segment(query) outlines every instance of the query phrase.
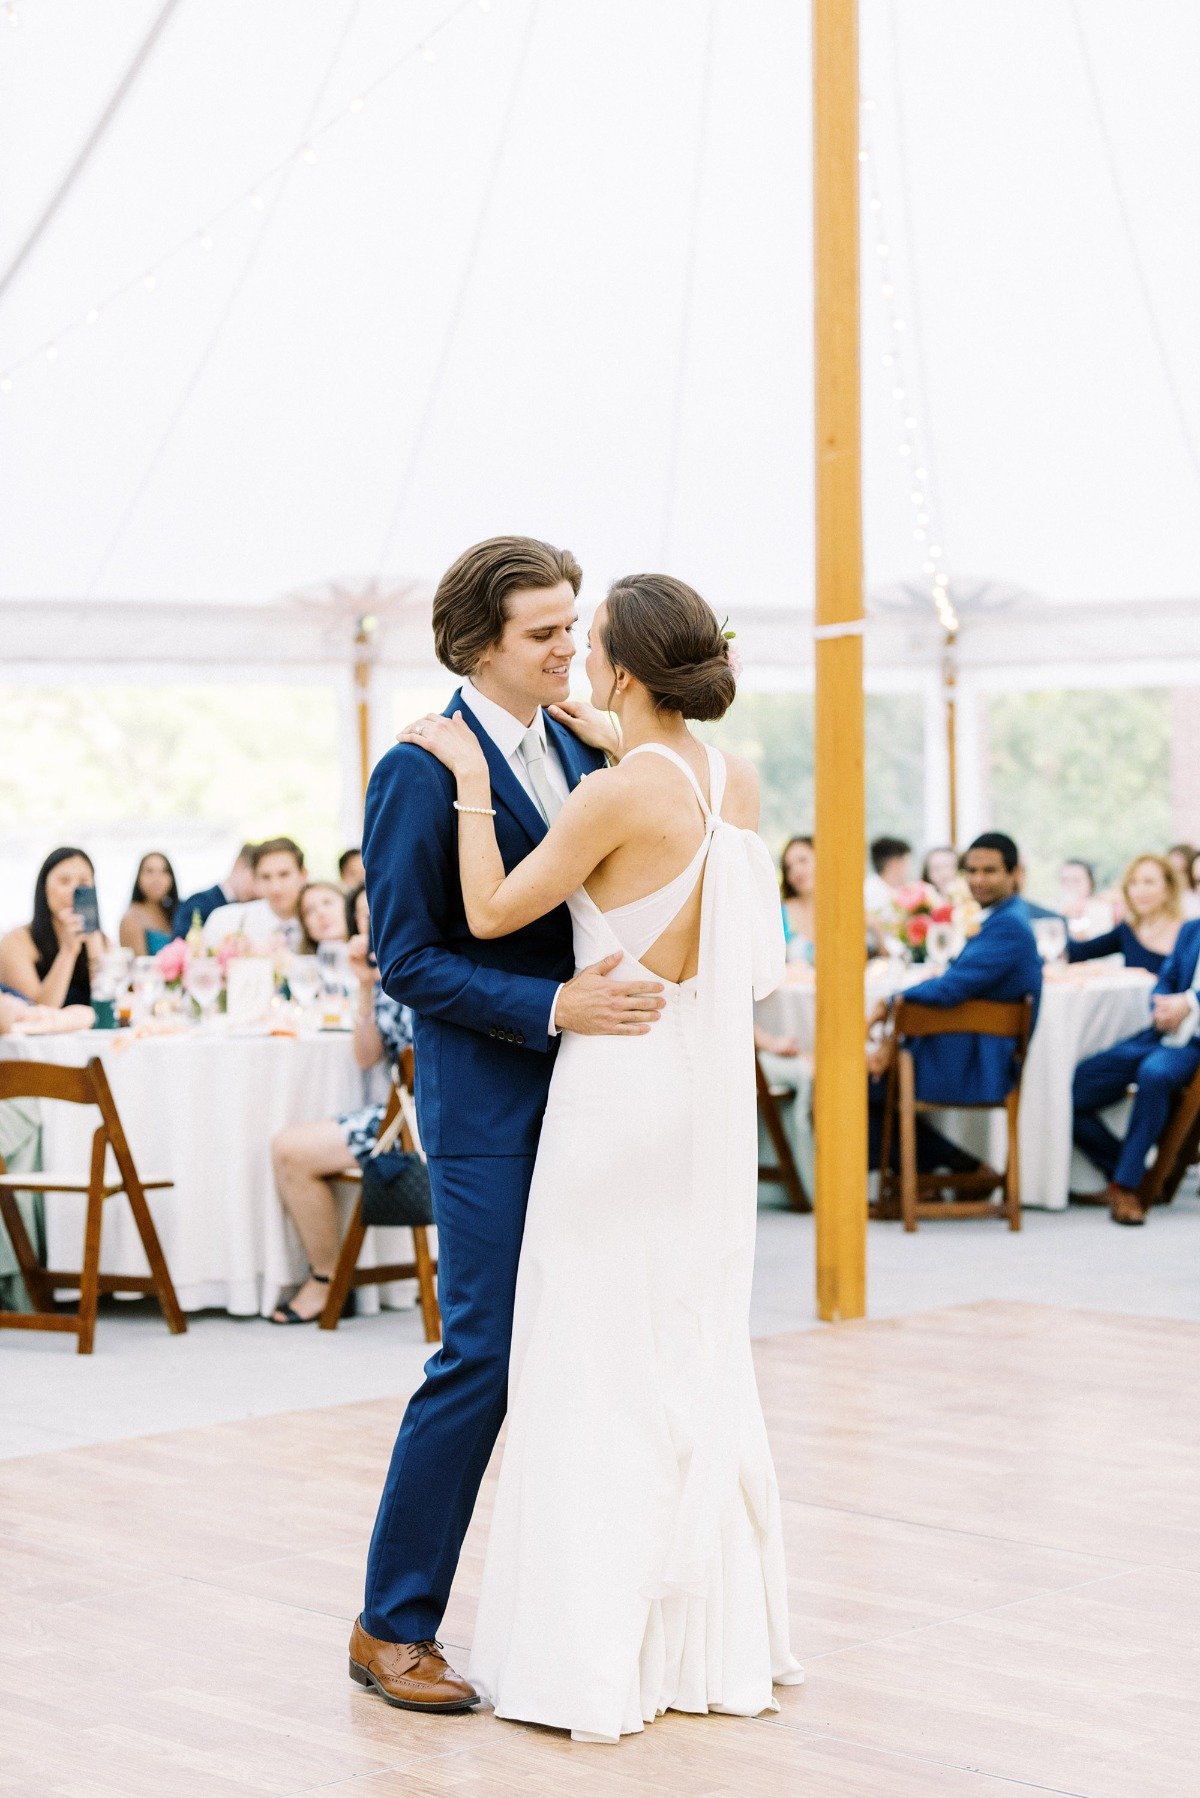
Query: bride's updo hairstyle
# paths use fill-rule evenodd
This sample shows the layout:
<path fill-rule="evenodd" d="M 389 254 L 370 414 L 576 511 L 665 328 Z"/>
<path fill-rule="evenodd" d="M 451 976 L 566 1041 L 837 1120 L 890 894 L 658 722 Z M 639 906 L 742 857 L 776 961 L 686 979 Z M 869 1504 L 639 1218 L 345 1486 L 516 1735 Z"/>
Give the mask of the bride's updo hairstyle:
<path fill-rule="evenodd" d="M 735 698 L 735 677 L 728 658 L 728 643 L 711 608 L 694 589 L 676 578 L 658 574 L 639 574 L 616 581 L 608 593 L 600 640 L 612 668 L 625 670 L 645 686 L 658 709 L 679 712 L 684 718 L 710 722 L 723 716 Z"/>

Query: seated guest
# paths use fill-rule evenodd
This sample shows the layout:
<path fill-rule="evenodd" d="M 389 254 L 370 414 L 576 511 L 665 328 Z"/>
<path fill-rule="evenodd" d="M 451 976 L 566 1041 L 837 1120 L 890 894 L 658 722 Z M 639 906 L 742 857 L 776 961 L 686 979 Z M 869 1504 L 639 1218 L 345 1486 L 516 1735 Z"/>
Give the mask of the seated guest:
<path fill-rule="evenodd" d="M 1017 890 L 1018 850 L 1011 837 L 991 831 L 975 839 L 964 855 L 964 870 L 972 896 L 983 911 L 982 927 L 944 972 L 905 990 L 904 1001 L 949 1009 L 976 998 L 1008 1002 L 1032 998 L 1036 1014 L 1042 987 L 1042 965 L 1033 933 Z M 1002 1104 L 1017 1080 L 1014 1039 L 957 1032 L 917 1039 L 908 1044 L 914 1063 L 916 1099 L 943 1106 Z M 942 1166 L 961 1172 L 977 1165 L 921 1119 L 918 1130 L 918 1164 L 925 1172 Z M 878 1158 L 883 1087 L 877 1078 L 871 1088 L 873 1154 Z M 891 1002 L 879 1002 L 868 1021 L 875 1026 L 887 1016 Z"/>
<path fill-rule="evenodd" d="M 121 946 L 132 950 L 136 956 L 154 954 L 172 939 L 174 914 L 179 901 L 175 875 L 168 858 L 159 852 L 149 852 L 140 862 L 134 884 L 130 904 L 119 926 L 119 941 Z"/>
<path fill-rule="evenodd" d="M 1166 852 L 1166 858 L 1174 868 L 1180 885 L 1185 917 L 1200 915 L 1200 896 L 1194 892 L 1193 868 L 1200 850 L 1192 843 L 1182 842 L 1171 846 Z"/>
<path fill-rule="evenodd" d="M 780 881 L 783 925 L 788 960 L 812 960 L 814 937 L 815 854 L 812 836 L 795 836 L 788 841 L 782 852 L 780 866 Z"/>
<path fill-rule="evenodd" d="M 1121 889 L 1127 916 L 1110 931 L 1083 941 L 1069 940 L 1066 955 L 1071 964 L 1117 954 L 1122 955 L 1126 965 L 1158 974 L 1176 942 L 1183 917 L 1182 898 L 1174 869 L 1167 859 L 1153 854 L 1135 858 L 1125 873 Z"/>
<path fill-rule="evenodd" d="M 228 874 L 222 882 L 191 895 L 178 903 L 175 910 L 173 928 L 175 937 L 185 937 L 191 928 L 198 913 L 200 924 L 204 924 L 212 913 L 221 907 L 236 903 L 246 903 L 255 897 L 253 862 L 255 845 L 247 843 L 241 847 Z"/>
<path fill-rule="evenodd" d="M 1095 873 L 1091 864 L 1081 859 L 1069 859 L 1063 863 L 1060 872 L 1060 912 L 1067 920 L 1070 937 L 1084 940 L 1110 930 L 1113 924 L 1112 908 L 1096 895 Z"/>
<path fill-rule="evenodd" d="M 90 1004 L 92 974 L 109 945 L 101 930 L 85 933 L 84 921 L 74 909 L 75 888 L 95 885 L 94 868 L 86 853 L 74 847 L 60 847 L 47 856 L 36 878 L 32 921 L 8 932 L 0 941 L 0 982 L 35 1004 L 53 1008 Z"/>
<path fill-rule="evenodd" d="M 305 935 L 298 916 L 298 901 L 307 881 L 303 852 L 291 838 L 279 837 L 257 844 L 252 853 L 255 897 L 244 903 L 219 906 L 204 923 L 204 944 L 214 949 L 229 936 L 244 936 L 255 948 L 266 948 L 277 934 L 291 950 L 300 950 Z"/>
<path fill-rule="evenodd" d="M 375 1103 L 332 1119 L 285 1127 L 272 1141 L 272 1157 L 278 1193 L 297 1230 L 309 1260 L 310 1273 L 291 1301 L 272 1312 L 271 1322 L 286 1325 L 312 1322 L 319 1316 L 339 1248 L 338 1219 L 329 1180 L 355 1160 L 365 1162 L 375 1142 L 387 1106 Z M 369 946 L 369 917 L 365 889 L 360 887 L 345 903 L 357 926 L 349 945 L 350 965 L 359 982 L 359 997 L 353 1035 L 354 1051 L 360 1068 L 367 1070 L 385 1060 L 393 1066 L 412 1039 L 411 1013 L 385 994 Z"/>
<path fill-rule="evenodd" d="M 1173 1096 L 1200 1070 L 1200 919 L 1182 924 L 1173 951 L 1163 965 L 1150 999 L 1150 1027 L 1079 1063 L 1074 1075 L 1074 1142 L 1110 1181 L 1104 1195 L 1115 1223 L 1140 1226 L 1146 1218 L 1137 1190 L 1145 1172 L 1147 1157 L 1163 1133 Z M 1099 1114 L 1125 1097 L 1129 1086 L 1135 1083 L 1137 1089 L 1124 1141 L 1120 1142 Z"/>
<path fill-rule="evenodd" d="M 873 870 L 864 883 L 864 903 L 868 917 L 885 915 L 891 911 L 896 891 L 912 883 L 912 845 L 897 837 L 881 836 L 870 843 L 869 854 Z"/>
<path fill-rule="evenodd" d="M 769 1033 L 756 1023 L 754 1027 L 754 1038 L 757 1057 L 769 1086 L 777 1102 L 782 1121 L 803 1182 L 808 1193 L 813 1191 L 814 1163 L 814 1146 L 812 1132 L 812 1095 L 813 1057 L 802 1051 L 794 1038 Z"/>
<path fill-rule="evenodd" d="M 952 846 L 938 846 L 928 851 L 925 857 L 920 878 L 943 897 L 948 897 L 952 886 L 959 875 L 959 854 Z"/>
<path fill-rule="evenodd" d="M 311 953 L 319 944 L 327 942 L 346 942 L 352 933 L 348 927 L 347 910 L 347 897 L 338 885 L 325 881 L 311 881 L 304 887 L 298 902 L 298 916 L 304 932 L 303 952 Z"/>
<path fill-rule="evenodd" d="M 360 847 L 352 847 L 343 851 L 338 860 L 338 873 L 343 890 L 348 895 L 357 890 L 365 881 L 365 871 Z"/>

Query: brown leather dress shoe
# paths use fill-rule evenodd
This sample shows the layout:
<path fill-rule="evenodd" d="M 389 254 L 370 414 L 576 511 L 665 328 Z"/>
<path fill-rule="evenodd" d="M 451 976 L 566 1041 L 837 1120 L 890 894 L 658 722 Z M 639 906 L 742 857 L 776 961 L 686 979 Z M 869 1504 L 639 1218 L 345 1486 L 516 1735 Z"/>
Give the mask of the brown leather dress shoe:
<path fill-rule="evenodd" d="M 450 1668 L 437 1641 L 432 1639 L 412 1644 L 392 1643 L 370 1636 L 356 1619 L 349 1642 L 349 1676 L 367 1689 L 373 1688 L 392 1705 L 410 1710 L 442 1713 L 466 1711 L 480 1702 L 475 1689 Z"/>
<path fill-rule="evenodd" d="M 1125 1225 L 1142 1225 L 1145 1221 L 1145 1211 L 1138 1195 L 1134 1192 L 1114 1183 L 1110 1183 L 1105 1194 L 1113 1221 Z"/>

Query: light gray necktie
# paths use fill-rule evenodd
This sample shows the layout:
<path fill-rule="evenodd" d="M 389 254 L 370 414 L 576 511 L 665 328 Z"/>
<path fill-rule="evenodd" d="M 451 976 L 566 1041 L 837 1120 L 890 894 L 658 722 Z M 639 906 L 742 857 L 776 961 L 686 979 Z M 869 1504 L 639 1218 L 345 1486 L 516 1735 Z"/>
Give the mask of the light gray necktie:
<path fill-rule="evenodd" d="M 545 753 L 545 745 L 538 732 L 532 728 L 524 735 L 517 751 L 526 768 L 537 805 L 548 825 L 552 824 L 561 809 L 563 802 L 547 779 Z"/>

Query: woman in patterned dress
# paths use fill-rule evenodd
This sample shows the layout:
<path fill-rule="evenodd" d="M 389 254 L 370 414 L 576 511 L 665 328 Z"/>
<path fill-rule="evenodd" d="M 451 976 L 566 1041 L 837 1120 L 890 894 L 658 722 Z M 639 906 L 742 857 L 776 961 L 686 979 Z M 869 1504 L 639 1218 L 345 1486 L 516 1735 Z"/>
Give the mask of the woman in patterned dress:
<path fill-rule="evenodd" d="M 286 1325 L 314 1322 L 321 1312 L 339 1246 L 338 1216 L 329 1178 L 345 1168 L 350 1156 L 362 1164 L 375 1142 L 387 1106 L 379 1101 L 318 1122 L 288 1126 L 272 1142 L 272 1159 L 278 1192 L 309 1258 L 310 1272 L 289 1303 L 279 1305 L 271 1315 L 271 1322 Z M 346 899 L 347 919 L 351 933 L 348 949 L 350 966 L 358 981 L 359 994 L 353 1037 L 356 1059 L 364 1072 L 384 1063 L 391 1069 L 412 1039 L 410 1012 L 383 992 L 369 945 L 369 917 L 365 888 L 360 886 Z"/>

